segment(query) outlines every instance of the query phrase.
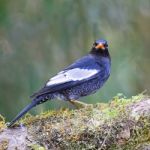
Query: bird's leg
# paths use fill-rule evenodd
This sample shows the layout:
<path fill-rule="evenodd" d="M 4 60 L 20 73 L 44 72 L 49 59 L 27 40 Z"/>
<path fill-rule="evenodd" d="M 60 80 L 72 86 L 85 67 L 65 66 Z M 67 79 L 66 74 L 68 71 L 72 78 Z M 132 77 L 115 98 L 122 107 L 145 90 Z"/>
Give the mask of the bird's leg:
<path fill-rule="evenodd" d="M 83 102 L 81 102 L 77 100 L 69 100 L 69 102 L 78 108 L 84 108 L 88 106 L 91 106 L 91 104 L 87 104 Z"/>

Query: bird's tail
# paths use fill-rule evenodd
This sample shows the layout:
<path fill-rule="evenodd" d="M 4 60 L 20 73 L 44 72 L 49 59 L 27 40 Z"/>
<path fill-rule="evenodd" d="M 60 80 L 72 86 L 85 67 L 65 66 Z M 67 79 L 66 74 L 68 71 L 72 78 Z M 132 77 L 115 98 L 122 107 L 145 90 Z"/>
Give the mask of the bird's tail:
<path fill-rule="evenodd" d="M 37 100 L 36 99 L 34 100 L 28 105 L 15 117 L 7 126 L 7 127 L 11 127 L 14 123 L 27 113 L 27 112 L 38 104 L 39 104 Z"/>

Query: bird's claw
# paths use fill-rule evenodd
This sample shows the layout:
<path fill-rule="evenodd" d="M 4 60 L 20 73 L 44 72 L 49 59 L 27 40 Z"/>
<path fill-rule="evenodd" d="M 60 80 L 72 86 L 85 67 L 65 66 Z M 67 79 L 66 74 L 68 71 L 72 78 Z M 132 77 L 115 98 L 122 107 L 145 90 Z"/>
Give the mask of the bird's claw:
<path fill-rule="evenodd" d="M 74 100 L 69 100 L 69 102 L 75 106 L 75 107 L 79 109 L 80 108 L 85 108 L 93 106 L 91 105 L 93 104 L 88 104 L 80 101 Z"/>

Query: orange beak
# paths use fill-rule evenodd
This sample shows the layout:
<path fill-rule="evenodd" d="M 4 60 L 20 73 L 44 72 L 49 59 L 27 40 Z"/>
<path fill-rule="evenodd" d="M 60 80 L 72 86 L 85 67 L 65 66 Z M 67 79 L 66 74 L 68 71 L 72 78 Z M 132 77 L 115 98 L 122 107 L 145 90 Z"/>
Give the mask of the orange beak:
<path fill-rule="evenodd" d="M 99 44 L 94 48 L 99 49 L 103 49 L 104 50 L 105 49 L 104 45 L 100 43 L 101 44 Z"/>

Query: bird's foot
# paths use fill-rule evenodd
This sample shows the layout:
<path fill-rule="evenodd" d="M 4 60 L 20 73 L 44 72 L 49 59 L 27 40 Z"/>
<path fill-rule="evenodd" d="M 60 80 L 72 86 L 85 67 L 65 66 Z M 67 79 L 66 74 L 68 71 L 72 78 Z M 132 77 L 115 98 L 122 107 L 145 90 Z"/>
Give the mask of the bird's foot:
<path fill-rule="evenodd" d="M 69 102 L 75 106 L 75 107 L 79 109 L 80 108 L 84 108 L 91 107 L 93 105 L 91 104 L 86 104 L 86 103 L 75 100 L 69 100 Z"/>

